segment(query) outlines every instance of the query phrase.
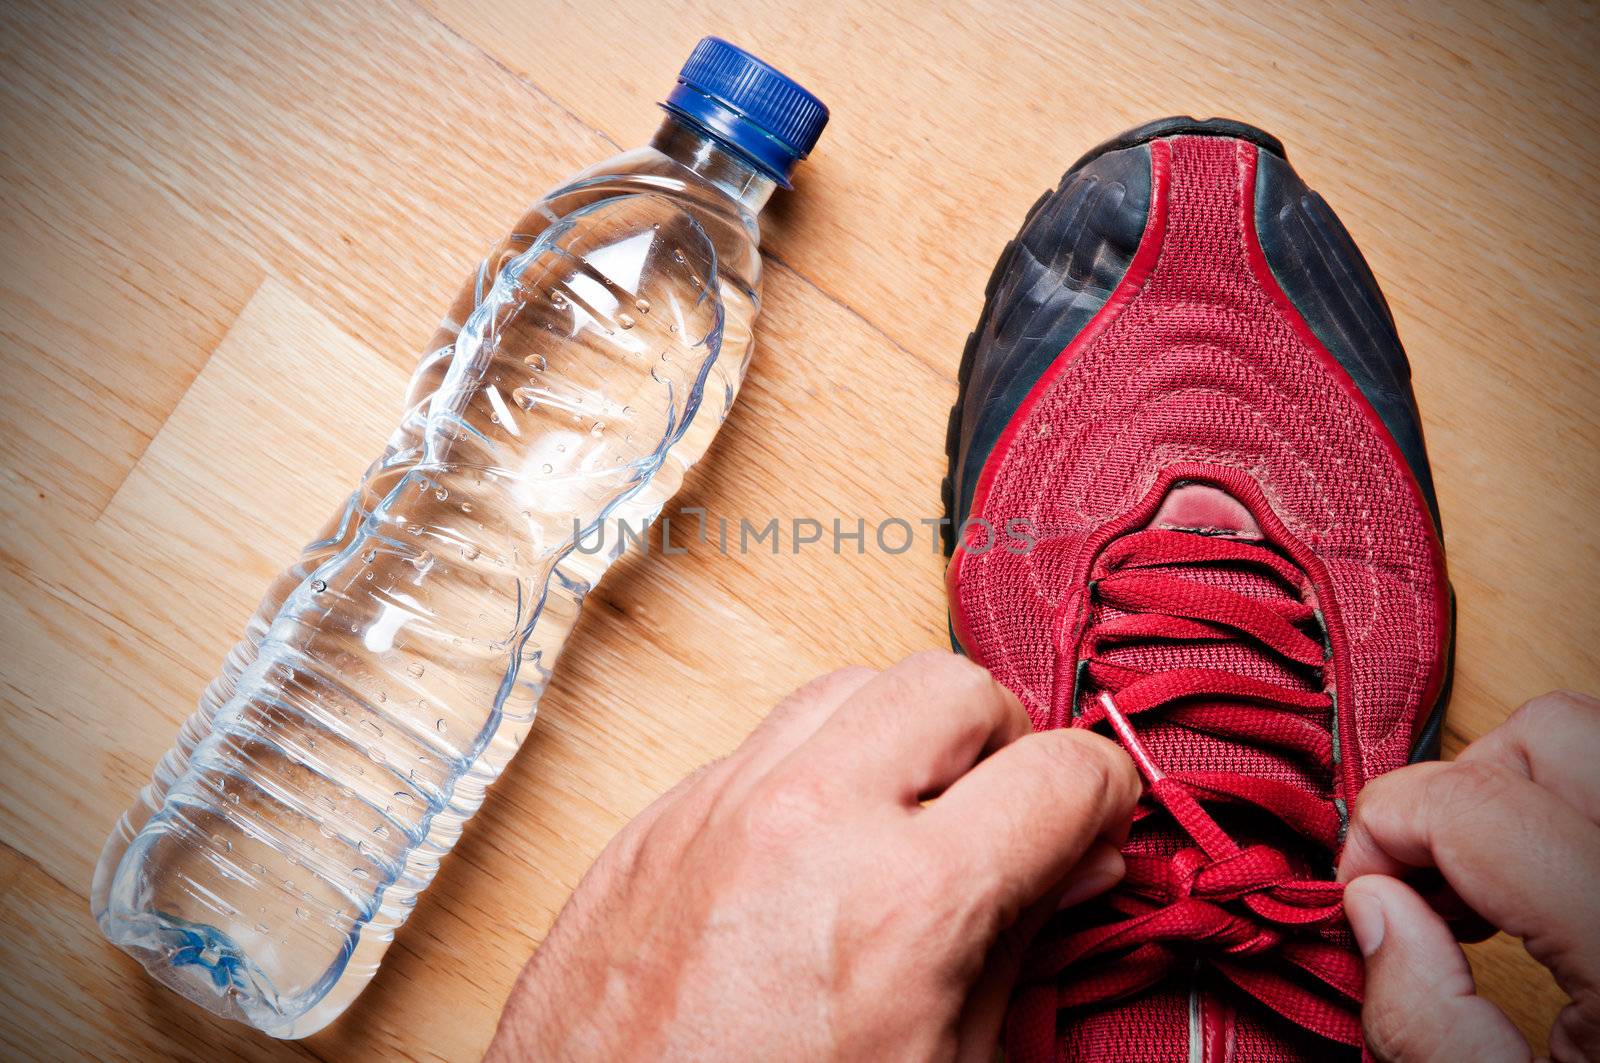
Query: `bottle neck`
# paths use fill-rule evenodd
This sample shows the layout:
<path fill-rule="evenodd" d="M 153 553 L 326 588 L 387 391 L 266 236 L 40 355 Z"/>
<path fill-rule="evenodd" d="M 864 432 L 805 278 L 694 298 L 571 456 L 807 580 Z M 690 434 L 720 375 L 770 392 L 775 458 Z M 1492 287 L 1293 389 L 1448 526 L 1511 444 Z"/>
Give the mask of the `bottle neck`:
<path fill-rule="evenodd" d="M 715 138 L 670 115 L 661 124 L 650 143 L 652 147 L 692 170 L 736 200 L 752 214 L 758 213 L 767 202 L 776 186 L 775 181 L 738 156 L 726 150 Z"/>

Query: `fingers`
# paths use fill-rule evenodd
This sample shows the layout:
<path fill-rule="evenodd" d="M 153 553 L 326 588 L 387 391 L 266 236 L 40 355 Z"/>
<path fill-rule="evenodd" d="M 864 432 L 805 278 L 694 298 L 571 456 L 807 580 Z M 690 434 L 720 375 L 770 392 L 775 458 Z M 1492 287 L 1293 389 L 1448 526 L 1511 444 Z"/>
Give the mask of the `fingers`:
<path fill-rule="evenodd" d="M 814 736 L 820 727 L 845 703 L 880 673 L 862 666 L 851 666 L 822 675 L 800 687 L 778 704 L 747 738 L 735 755 L 742 763 L 741 770 L 754 775 L 764 775 L 775 765 Z"/>
<path fill-rule="evenodd" d="M 1571 691 L 1555 691 L 1530 700 L 1505 722 L 1463 751 L 1457 762 L 1485 762 L 1518 771 L 1570 804 L 1592 822 L 1600 824 L 1600 700 Z"/>
<path fill-rule="evenodd" d="M 1583 1021 L 1572 1028 L 1587 1032 L 1588 1050 L 1600 1053 L 1600 934 L 1600 897 L 1592 886 L 1600 877 L 1600 829 L 1565 801 L 1520 774 L 1479 761 L 1417 766 L 1377 778 L 1361 792 L 1339 872 L 1345 882 L 1367 873 L 1402 874 L 1408 868 L 1436 867 L 1464 902 L 1502 930 L 1521 938 L 1532 956 L 1547 967 L 1580 1007 Z"/>
<path fill-rule="evenodd" d="M 1389 1063 L 1459 1063 L 1462 1059 L 1495 1063 L 1529 1060 L 1529 1049 L 1517 1029 L 1493 1004 L 1475 994 L 1472 976 L 1464 954 L 1446 925 L 1413 890 L 1393 878 L 1371 874 L 1352 881 L 1343 895 L 1346 912 L 1366 960 L 1366 984 L 1362 1018 L 1365 1034 L 1375 1056 Z"/>
<path fill-rule="evenodd" d="M 1031 725 L 1017 698 L 977 665 L 952 653 L 928 652 L 912 656 L 864 682 L 791 758 L 796 767 L 809 773 L 825 773 L 835 792 L 852 801 L 887 796 L 910 807 L 950 785 L 983 755 L 1029 732 Z"/>
<path fill-rule="evenodd" d="M 982 974 L 974 984 L 958 1024 L 956 1060 L 989 1063 L 994 1059 L 1004 1017 L 1024 956 L 1037 933 L 1057 910 L 1072 907 L 1108 890 L 1122 879 L 1126 867 L 1117 845 L 1099 840 L 1091 846 L 1064 880 L 1027 907 L 1015 923 L 1000 934 L 986 958 Z"/>
<path fill-rule="evenodd" d="M 1005 923 L 1062 880 L 1098 838 L 1123 838 L 1142 786 L 1129 756 L 1109 740 L 1085 730 L 1065 729 L 1031 734 L 1003 748 L 971 770 L 928 808 L 914 825 L 933 839 L 960 839 L 959 858 L 977 889 L 987 889 L 986 898 L 997 905 Z"/>
<path fill-rule="evenodd" d="M 765 776 L 773 766 L 805 742 L 840 705 L 878 673 L 857 665 L 822 675 L 797 689 L 775 707 L 732 754 L 701 766 L 662 795 L 624 828 L 608 851 L 608 858 L 631 868 L 644 839 L 655 831 L 658 846 L 669 860 L 675 858 L 679 846 L 700 826 L 712 805 L 730 789 L 741 792 Z M 659 823 L 670 817 L 674 829 L 662 840 Z"/>

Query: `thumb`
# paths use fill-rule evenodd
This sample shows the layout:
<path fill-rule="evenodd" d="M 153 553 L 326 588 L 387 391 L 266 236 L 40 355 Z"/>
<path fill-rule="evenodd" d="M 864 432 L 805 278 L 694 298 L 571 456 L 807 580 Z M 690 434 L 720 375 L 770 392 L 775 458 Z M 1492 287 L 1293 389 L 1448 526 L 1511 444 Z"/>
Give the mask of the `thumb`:
<path fill-rule="evenodd" d="M 1462 1060 L 1527 1063 L 1529 1048 L 1516 1028 L 1496 1006 L 1477 995 L 1467 959 L 1444 921 L 1407 885 L 1384 875 L 1365 875 L 1349 883 L 1343 896 L 1346 913 L 1366 961 L 1366 974 L 1363 1028 L 1372 1053 L 1387 1063 L 1458 1063 Z"/>

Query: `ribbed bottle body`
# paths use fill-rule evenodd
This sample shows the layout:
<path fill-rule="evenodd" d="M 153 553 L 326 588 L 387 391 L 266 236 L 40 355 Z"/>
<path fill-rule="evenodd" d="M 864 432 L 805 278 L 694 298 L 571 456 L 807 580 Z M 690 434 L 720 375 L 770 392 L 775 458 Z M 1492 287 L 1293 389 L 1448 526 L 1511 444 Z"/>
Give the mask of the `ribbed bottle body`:
<path fill-rule="evenodd" d="M 104 932 L 170 986 L 215 1011 L 280 1036 L 305 1036 L 337 1016 L 372 977 L 389 941 L 532 725 L 539 698 L 585 596 L 616 552 L 573 549 L 602 520 L 639 526 L 656 514 L 709 444 L 735 396 L 750 354 L 760 280 L 755 215 L 733 195 L 671 157 L 648 147 L 593 168 L 539 203 L 489 256 L 455 303 L 414 376 L 400 425 L 342 509 L 273 586 L 147 787 L 113 830 L 96 873 L 91 905 Z"/>

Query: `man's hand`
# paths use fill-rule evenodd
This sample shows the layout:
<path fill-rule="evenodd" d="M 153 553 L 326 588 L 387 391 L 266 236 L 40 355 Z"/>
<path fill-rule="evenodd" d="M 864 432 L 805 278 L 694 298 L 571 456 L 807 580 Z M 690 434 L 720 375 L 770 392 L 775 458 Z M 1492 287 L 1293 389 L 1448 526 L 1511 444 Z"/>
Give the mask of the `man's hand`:
<path fill-rule="evenodd" d="M 1561 1012 L 1550 1035 L 1549 1055 L 1561 1063 L 1600 1059 L 1600 722 L 1600 701 L 1577 694 L 1555 693 L 1534 699 L 1452 762 L 1415 765 L 1379 778 L 1361 792 L 1340 869 L 1347 913 L 1368 961 L 1363 1025 L 1375 1054 L 1394 1063 L 1528 1060 L 1530 1051 L 1518 1031 L 1493 1004 L 1475 995 L 1469 966 L 1444 921 L 1399 877 L 1416 868 L 1436 868 L 1464 902 L 1496 927 L 1522 939 L 1530 954 L 1549 969 L 1574 1002 Z"/>
<path fill-rule="evenodd" d="M 1080 729 L 1033 733 L 1020 703 L 980 668 L 951 654 L 926 653 L 879 673 L 857 667 L 823 676 L 786 699 L 732 755 L 700 770 L 648 808 L 610 844 L 579 886 L 509 997 L 488 1058 L 872 1058 L 991 1058 L 1022 950 L 1049 913 L 1111 887 L 1123 874 L 1119 852 L 1140 787 L 1133 765 L 1115 744 Z"/>

